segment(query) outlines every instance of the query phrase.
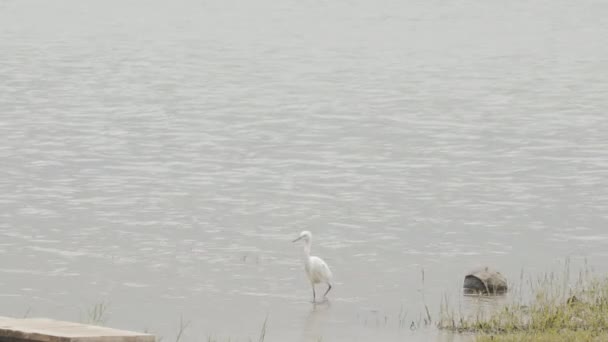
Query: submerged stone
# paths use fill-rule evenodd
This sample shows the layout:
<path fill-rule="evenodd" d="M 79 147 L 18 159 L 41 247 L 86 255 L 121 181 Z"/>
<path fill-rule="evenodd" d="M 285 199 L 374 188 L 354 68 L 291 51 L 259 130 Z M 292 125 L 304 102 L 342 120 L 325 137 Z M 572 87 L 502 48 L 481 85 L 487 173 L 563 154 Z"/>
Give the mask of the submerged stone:
<path fill-rule="evenodd" d="M 501 294 L 507 292 L 508 288 L 506 278 L 499 272 L 486 267 L 478 269 L 471 272 L 465 276 L 463 288 L 466 294 Z"/>

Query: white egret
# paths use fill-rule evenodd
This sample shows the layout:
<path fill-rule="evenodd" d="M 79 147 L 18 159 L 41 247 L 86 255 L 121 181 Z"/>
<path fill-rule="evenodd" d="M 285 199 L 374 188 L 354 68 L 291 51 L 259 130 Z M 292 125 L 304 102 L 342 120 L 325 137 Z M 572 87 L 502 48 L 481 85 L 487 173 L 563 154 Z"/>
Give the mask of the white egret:
<path fill-rule="evenodd" d="M 323 296 L 324 300 L 332 287 L 331 283 L 332 273 L 328 266 L 320 257 L 310 256 L 312 239 L 312 234 L 308 231 L 302 231 L 299 237 L 292 242 L 296 242 L 300 240 L 304 241 L 305 266 L 305 270 L 309 279 L 310 280 L 313 292 L 313 303 L 316 301 L 315 284 L 322 283 L 326 283 L 328 287 Z"/>

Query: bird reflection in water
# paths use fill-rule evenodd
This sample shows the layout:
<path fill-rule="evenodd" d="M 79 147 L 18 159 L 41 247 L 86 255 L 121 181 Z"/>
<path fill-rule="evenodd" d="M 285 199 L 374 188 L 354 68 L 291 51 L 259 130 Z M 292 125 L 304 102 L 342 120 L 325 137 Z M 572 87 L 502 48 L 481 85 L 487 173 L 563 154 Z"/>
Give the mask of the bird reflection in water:
<path fill-rule="evenodd" d="M 302 342 L 316 342 L 321 341 L 323 337 L 326 325 L 330 318 L 330 313 L 331 305 L 329 301 L 321 303 L 313 303 L 312 307 L 310 312 L 306 318 L 304 326 Z"/>

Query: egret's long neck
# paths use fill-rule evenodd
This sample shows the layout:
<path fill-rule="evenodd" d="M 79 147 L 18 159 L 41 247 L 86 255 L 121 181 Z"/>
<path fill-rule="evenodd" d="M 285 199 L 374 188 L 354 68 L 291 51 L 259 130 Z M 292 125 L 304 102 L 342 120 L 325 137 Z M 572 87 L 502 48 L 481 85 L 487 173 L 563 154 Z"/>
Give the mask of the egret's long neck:
<path fill-rule="evenodd" d="M 304 256 L 308 259 L 310 257 L 311 249 L 311 241 L 309 240 L 307 241 L 305 241 L 303 249 L 304 253 Z"/>

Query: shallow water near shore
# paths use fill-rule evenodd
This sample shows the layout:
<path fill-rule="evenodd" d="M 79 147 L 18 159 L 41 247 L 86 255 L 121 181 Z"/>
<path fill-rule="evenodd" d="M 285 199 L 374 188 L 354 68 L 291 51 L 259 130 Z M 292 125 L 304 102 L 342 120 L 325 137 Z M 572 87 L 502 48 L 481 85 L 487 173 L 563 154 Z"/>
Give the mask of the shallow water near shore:
<path fill-rule="evenodd" d="M 175 339 L 181 317 L 190 324 L 182 340 L 256 339 L 267 317 L 266 341 L 429 341 L 466 341 L 424 325 L 425 303 L 434 318 L 445 295 L 465 308 L 495 304 L 493 300 L 463 297 L 460 290 L 465 272 L 482 265 L 494 266 L 516 283 L 521 273 L 534 274 L 561 268 L 566 257 L 576 270 L 586 257 L 597 273 L 608 272 L 608 96 L 608 21 L 608 5 L 593 1 L 518 1 L 504 2 L 385 1 L 150 1 L 2 0 L 0 10 L 0 315 L 84 320 L 95 303 L 108 303 L 107 326 L 152 332 L 169 340 Z M 303 229 L 313 231 L 313 254 L 326 259 L 336 277 L 329 304 L 311 305 L 311 291 L 304 275 L 301 246 L 290 243 Z"/>

